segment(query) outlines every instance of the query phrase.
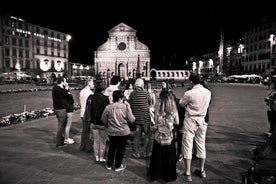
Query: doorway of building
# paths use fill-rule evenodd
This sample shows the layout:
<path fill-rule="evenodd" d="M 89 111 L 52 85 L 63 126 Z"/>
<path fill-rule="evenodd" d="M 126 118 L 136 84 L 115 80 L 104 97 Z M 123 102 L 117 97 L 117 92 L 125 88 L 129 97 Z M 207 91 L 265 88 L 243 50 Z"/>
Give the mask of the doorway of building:
<path fill-rule="evenodd" d="M 118 65 L 118 74 L 121 78 L 125 79 L 126 77 L 126 68 L 124 64 L 122 63 Z"/>

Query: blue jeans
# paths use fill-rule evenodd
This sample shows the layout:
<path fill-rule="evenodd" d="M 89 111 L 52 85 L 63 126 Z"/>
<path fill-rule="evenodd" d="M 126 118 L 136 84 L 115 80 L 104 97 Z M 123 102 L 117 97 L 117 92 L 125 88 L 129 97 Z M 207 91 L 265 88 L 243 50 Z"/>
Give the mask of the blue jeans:
<path fill-rule="evenodd" d="M 57 109 L 59 110 L 54 110 L 54 112 L 57 118 L 58 122 L 58 129 L 56 137 L 56 144 L 59 145 L 63 144 L 64 143 L 64 139 L 65 129 L 67 122 L 67 114 L 66 109 Z"/>

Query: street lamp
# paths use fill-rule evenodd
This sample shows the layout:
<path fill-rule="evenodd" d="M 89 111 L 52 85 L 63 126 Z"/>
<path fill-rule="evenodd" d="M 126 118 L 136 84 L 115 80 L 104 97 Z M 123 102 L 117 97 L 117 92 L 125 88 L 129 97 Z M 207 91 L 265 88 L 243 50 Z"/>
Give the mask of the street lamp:
<path fill-rule="evenodd" d="M 274 35 L 272 34 L 270 34 L 270 40 L 269 38 L 270 42 L 270 55 L 269 70 L 269 75 L 271 78 L 271 72 L 272 58 L 273 44 Z"/>

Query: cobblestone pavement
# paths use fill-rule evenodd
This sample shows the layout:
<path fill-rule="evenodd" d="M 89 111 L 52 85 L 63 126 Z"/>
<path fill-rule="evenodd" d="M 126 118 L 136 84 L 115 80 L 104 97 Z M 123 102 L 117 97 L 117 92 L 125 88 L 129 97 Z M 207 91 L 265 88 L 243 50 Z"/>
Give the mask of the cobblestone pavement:
<path fill-rule="evenodd" d="M 58 184 L 63 183 L 78 184 L 95 183 L 99 184 L 144 183 L 152 183 L 146 176 L 147 167 L 150 160 L 131 158 L 132 148 L 131 144 L 128 144 L 126 153 L 123 161 L 127 166 L 126 170 L 119 172 L 107 171 L 103 164 L 97 164 L 94 160 L 93 153 L 87 153 L 79 151 L 81 124 L 78 111 L 75 111 L 71 131 L 71 136 L 76 140 L 76 144 L 64 146 L 56 149 L 54 141 L 57 128 L 57 122 L 55 116 L 51 116 L 43 119 L 39 119 L 9 127 L 0 128 L 0 184 L 29 184 L 36 183 Z M 257 146 L 263 144 L 265 139 L 262 133 L 268 129 L 268 123 L 266 117 L 266 107 L 264 102 L 264 98 L 269 92 L 266 87 L 258 85 L 210 84 L 213 95 L 212 102 L 210 108 L 210 121 L 207 134 L 207 153 L 206 168 L 207 178 L 202 179 L 192 175 L 194 181 L 190 183 L 201 184 L 218 184 L 222 183 L 227 184 L 240 183 L 241 179 L 241 174 L 249 168 L 253 162 L 251 159 L 252 155 L 251 151 Z M 182 161 L 177 163 L 178 178 L 174 183 L 176 184 L 185 183 L 182 176 L 184 163 Z M 177 96 L 181 96 L 185 88 L 178 88 L 173 90 Z M 193 159 L 192 166 L 192 170 L 196 169 L 197 161 Z"/>

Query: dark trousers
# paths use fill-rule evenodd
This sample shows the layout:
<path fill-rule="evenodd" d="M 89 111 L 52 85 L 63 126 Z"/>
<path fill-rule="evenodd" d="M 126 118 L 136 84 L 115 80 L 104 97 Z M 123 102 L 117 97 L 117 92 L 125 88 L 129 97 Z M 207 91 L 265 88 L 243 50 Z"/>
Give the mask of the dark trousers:
<path fill-rule="evenodd" d="M 56 116 L 58 121 L 58 129 L 56 137 L 56 144 L 59 145 L 63 144 L 64 142 L 64 137 L 65 129 L 67 121 L 67 114 L 66 109 L 57 109 L 59 110 L 54 110 Z"/>
<path fill-rule="evenodd" d="M 177 151 L 177 155 L 179 156 L 181 155 L 182 147 L 182 132 L 180 132 L 181 127 L 179 125 L 175 125 L 174 128 L 175 134 L 174 132 L 176 143 Z"/>
<path fill-rule="evenodd" d="M 92 143 L 90 141 L 90 136 L 91 130 L 90 128 L 91 122 L 87 122 L 83 121 L 83 118 L 82 121 L 82 130 L 81 137 L 80 150 L 88 152 L 92 151 Z"/>
<path fill-rule="evenodd" d="M 267 113 L 268 120 L 270 124 L 270 128 L 269 132 L 272 133 L 276 123 L 276 112 L 274 111 L 268 110 Z"/>
<path fill-rule="evenodd" d="M 123 158 L 125 151 L 125 149 L 129 135 L 125 135 L 127 136 L 109 136 L 109 141 L 110 141 L 108 153 L 108 160 L 107 164 L 110 168 L 113 164 L 114 160 L 115 157 L 115 168 L 119 168 L 121 166 Z"/>

